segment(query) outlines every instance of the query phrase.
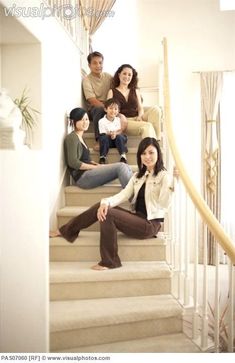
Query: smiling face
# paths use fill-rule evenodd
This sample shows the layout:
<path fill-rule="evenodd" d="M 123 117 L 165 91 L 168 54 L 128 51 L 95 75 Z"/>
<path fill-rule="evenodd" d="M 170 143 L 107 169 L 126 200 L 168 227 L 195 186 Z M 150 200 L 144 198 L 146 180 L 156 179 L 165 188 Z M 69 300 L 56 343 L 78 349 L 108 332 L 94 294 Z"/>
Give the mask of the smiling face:
<path fill-rule="evenodd" d="M 90 63 L 89 66 L 90 69 L 92 74 L 96 76 L 100 76 L 102 72 L 103 68 L 103 59 L 104 58 L 100 57 L 97 56 L 92 58 Z"/>
<path fill-rule="evenodd" d="M 87 113 L 85 113 L 82 119 L 77 121 L 75 125 L 75 130 L 78 131 L 86 131 L 89 127 L 89 123 L 90 123 Z"/>
<path fill-rule="evenodd" d="M 118 74 L 120 82 L 120 85 L 124 85 L 128 86 L 129 85 L 131 81 L 133 76 L 133 72 L 131 68 L 127 67 L 126 67 L 119 73 Z"/>
<path fill-rule="evenodd" d="M 158 158 L 158 152 L 154 145 L 149 145 L 143 152 L 141 155 L 141 163 L 146 166 L 146 167 L 148 171 L 152 171 L 154 168 L 157 162 Z"/>
<path fill-rule="evenodd" d="M 117 116 L 119 112 L 119 108 L 117 104 L 114 103 L 110 105 L 106 108 L 105 107 L 106 115 L 107 119 L 111 121 L 112 120 Z"/>

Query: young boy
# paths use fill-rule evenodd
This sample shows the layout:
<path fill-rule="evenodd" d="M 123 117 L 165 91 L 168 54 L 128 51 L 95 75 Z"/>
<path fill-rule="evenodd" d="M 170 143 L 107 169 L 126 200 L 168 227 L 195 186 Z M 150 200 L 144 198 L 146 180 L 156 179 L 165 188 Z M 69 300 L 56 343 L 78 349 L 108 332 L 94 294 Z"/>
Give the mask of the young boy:
<path fill-rule="evenodd" d="M 119 112 L 120 107 L 118 102 L 113 98 L 106 100 L 104 109 L 106 114 L 103 118 L 99 120 L 99 133 L 100 155 L 100 159 L 99 164 L 106 164 L 106 157 L 108 153 L 110 147 L 112 148 L 116 147 L 118 150 L 121 157 L 120 162 L 127 163 L 126 155 L 127 149 L 126 145 L 127 141 L 127 136 L 122 133 L 120 118 L 117 116 Z"/>

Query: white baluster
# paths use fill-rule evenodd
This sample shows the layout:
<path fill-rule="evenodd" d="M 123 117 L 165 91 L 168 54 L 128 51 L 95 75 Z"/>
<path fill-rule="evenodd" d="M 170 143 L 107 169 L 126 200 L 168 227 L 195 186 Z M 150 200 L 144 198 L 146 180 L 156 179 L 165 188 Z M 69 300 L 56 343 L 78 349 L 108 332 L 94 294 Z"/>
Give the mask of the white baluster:
<path fill-rule="evenodd" d="M 177 235 L 176 237 L 177 216 L 177 192 L 175 188 L 175 192 L 173 195 L 171 207 L 168 214 L 168 234 L 169 254 L 169 261 L 172 268 L 174 271 L 176 268 L 176 260 L 175 247 Z"/>
<path fill-rule="evenodd" d="M 190 221 L 189 214 L 189 198 L 185 191 L 185 224 L 184 253 L 184 304 L 185 306 L 189 305 L 189 287 L 190 283 L 189 274 L 189 243 L 191 236 L 189 236 L 189 229 L 190 231 L 189 225 Z"/>
<path fill-rule="evenodd" d="M 207 244 L 207 228 L 204 224 L 203 229 L 204 230 L 203 237 L 203 287 L 202 318 L 202 323 L 201 342 L 201 346 L 203 350 L 206 350 L 208 346 L 208 306 L 207 308 L 208 300 L 208 268 L 207 261 L 208 257 Z"/>
<path fill-rule="evenodd" d="M 178 185 L 178 183 L 175 187 L 174 200 L 174 202 L 172 206 L 172 255 L 172 267 L 175 273 L 174 277 L 175 277 L 173 285 L 174 290 L 173 293 L 176 298 L 179 299 L 180 295 L 179 294 L 179 283 L 180 285 L 179 278 L 179 270 L 180 266 L 179 257 L 179 239 L 180 211 L 180 189 Z"/>
<path fill-rule="evenodd" d="M 218 243 L 216 243 L 215 250 L 215 260 L 216 264 L 215 273 L 215 292 L 214 307 L 215 305 L 214 312 L 214 334 L 215 348 L 215 352 L 219 352 L 220 341 L 220 316 L 219 295 L 220 291 L 219 286 L 219 247 Z"/>
<path fill-rule="evenodd" d="M 168 264 L 174 269 L 174 265 L 173 250 L 173 241 L 174 237 L 173 233 L 174 229 L 174 199 L 171 206 L 167 214 L 167 235 L 166 237 L 169 254 L 168 253 L 167 260 Z"/>
<path fill-rule="evenodd" d="M 192 336 L 195 341 L 198 337 L 199 328 L 198 324 L 199 322 L 198 301 L 198 234 L 198 227 L 199 229 L 198 220 L 198 216 L 196 208 L 194 208 L 194 219 L 195 223 L 194 246 L 194 260 L 193 287 L 193 307 L 194 305 L 193 312 L 193 327 Z"/>
<path fill-rule="evenodd" d="M 182 222 L 184 222 L 183 213 L 183 212 L 182 208 L 179 208 L 178 215 L 179 230 L 178 241 L 178 259 L 179 263 L 178 268 L 178 299 L 181 300 L 182 292 L 181 284 L 182 280 L 183 272 L 182 251 L 183 237 L 183 229 Z M 182 201 L 182 196 L 183 198 L 182 191 L 182 184 L 180 181 L 179 186 L 179 200 Z"/>
<path fill-rule="evenodd" d="M 175 185 L 174 201 L 173 210 L 173 235 L 172 246 L 173 262 L 173 266 L 176 271 L 177 268 L 177 245 L 178 235 L 179 217 L 179 196 L 178 185 Z"/>
<path fill-rule="evenodd" d="M 235 272 L 235 268 L 232 263 L 230 259 L 228 264 L 229 272 L 229 287 L 228 316 L 228 352 L 233 353 L 235 348 L 234 345 L 235 334 L 234 336 L 234 316 L 235 304 L 235 300 L 234 296 L 235 294 L 235 290 L 234 286 L 235 280 L 234 276 Z"/>
<path fill-rule="evenodd" d="M 179 246 L 180 222 L 180 182 L 175 185 L 175 227 L 174 246 L 174 252 L 175 262 L 174 260 L 175 269 L 179 271 Z"/>

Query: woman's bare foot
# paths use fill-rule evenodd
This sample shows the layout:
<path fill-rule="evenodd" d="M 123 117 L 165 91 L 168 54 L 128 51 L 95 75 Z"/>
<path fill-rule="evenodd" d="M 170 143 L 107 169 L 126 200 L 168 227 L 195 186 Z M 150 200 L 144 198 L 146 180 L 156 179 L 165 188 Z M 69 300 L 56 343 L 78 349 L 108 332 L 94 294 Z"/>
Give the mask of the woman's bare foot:
<path fill-rule="evenodd" d="M 99 271 L 103 270 L 107 270 L 110 268 L 103 266 L 102 266 L 98 264 L 93 266 L 92 265 L 91 269 L 96 270 L 101 270 Z"/>
<path fill-rule="evenodd" d="M 61 236 L 60 232 L 58 231 L 60 230 L 55 230 L 57 231 L 50 231 L 49 233 L 49 237 L 52 238 Z"/>

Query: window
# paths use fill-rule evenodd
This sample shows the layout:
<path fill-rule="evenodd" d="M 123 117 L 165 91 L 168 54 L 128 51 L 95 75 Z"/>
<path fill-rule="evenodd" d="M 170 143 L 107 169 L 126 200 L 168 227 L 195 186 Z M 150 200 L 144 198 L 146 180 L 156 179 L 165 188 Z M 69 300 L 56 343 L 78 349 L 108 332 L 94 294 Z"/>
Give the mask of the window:
<path fill-rule="evenodd" d="M 222 11 L 231 10 L 235 10 L 235 0 L 220 0 L 220 10 Z"/>

